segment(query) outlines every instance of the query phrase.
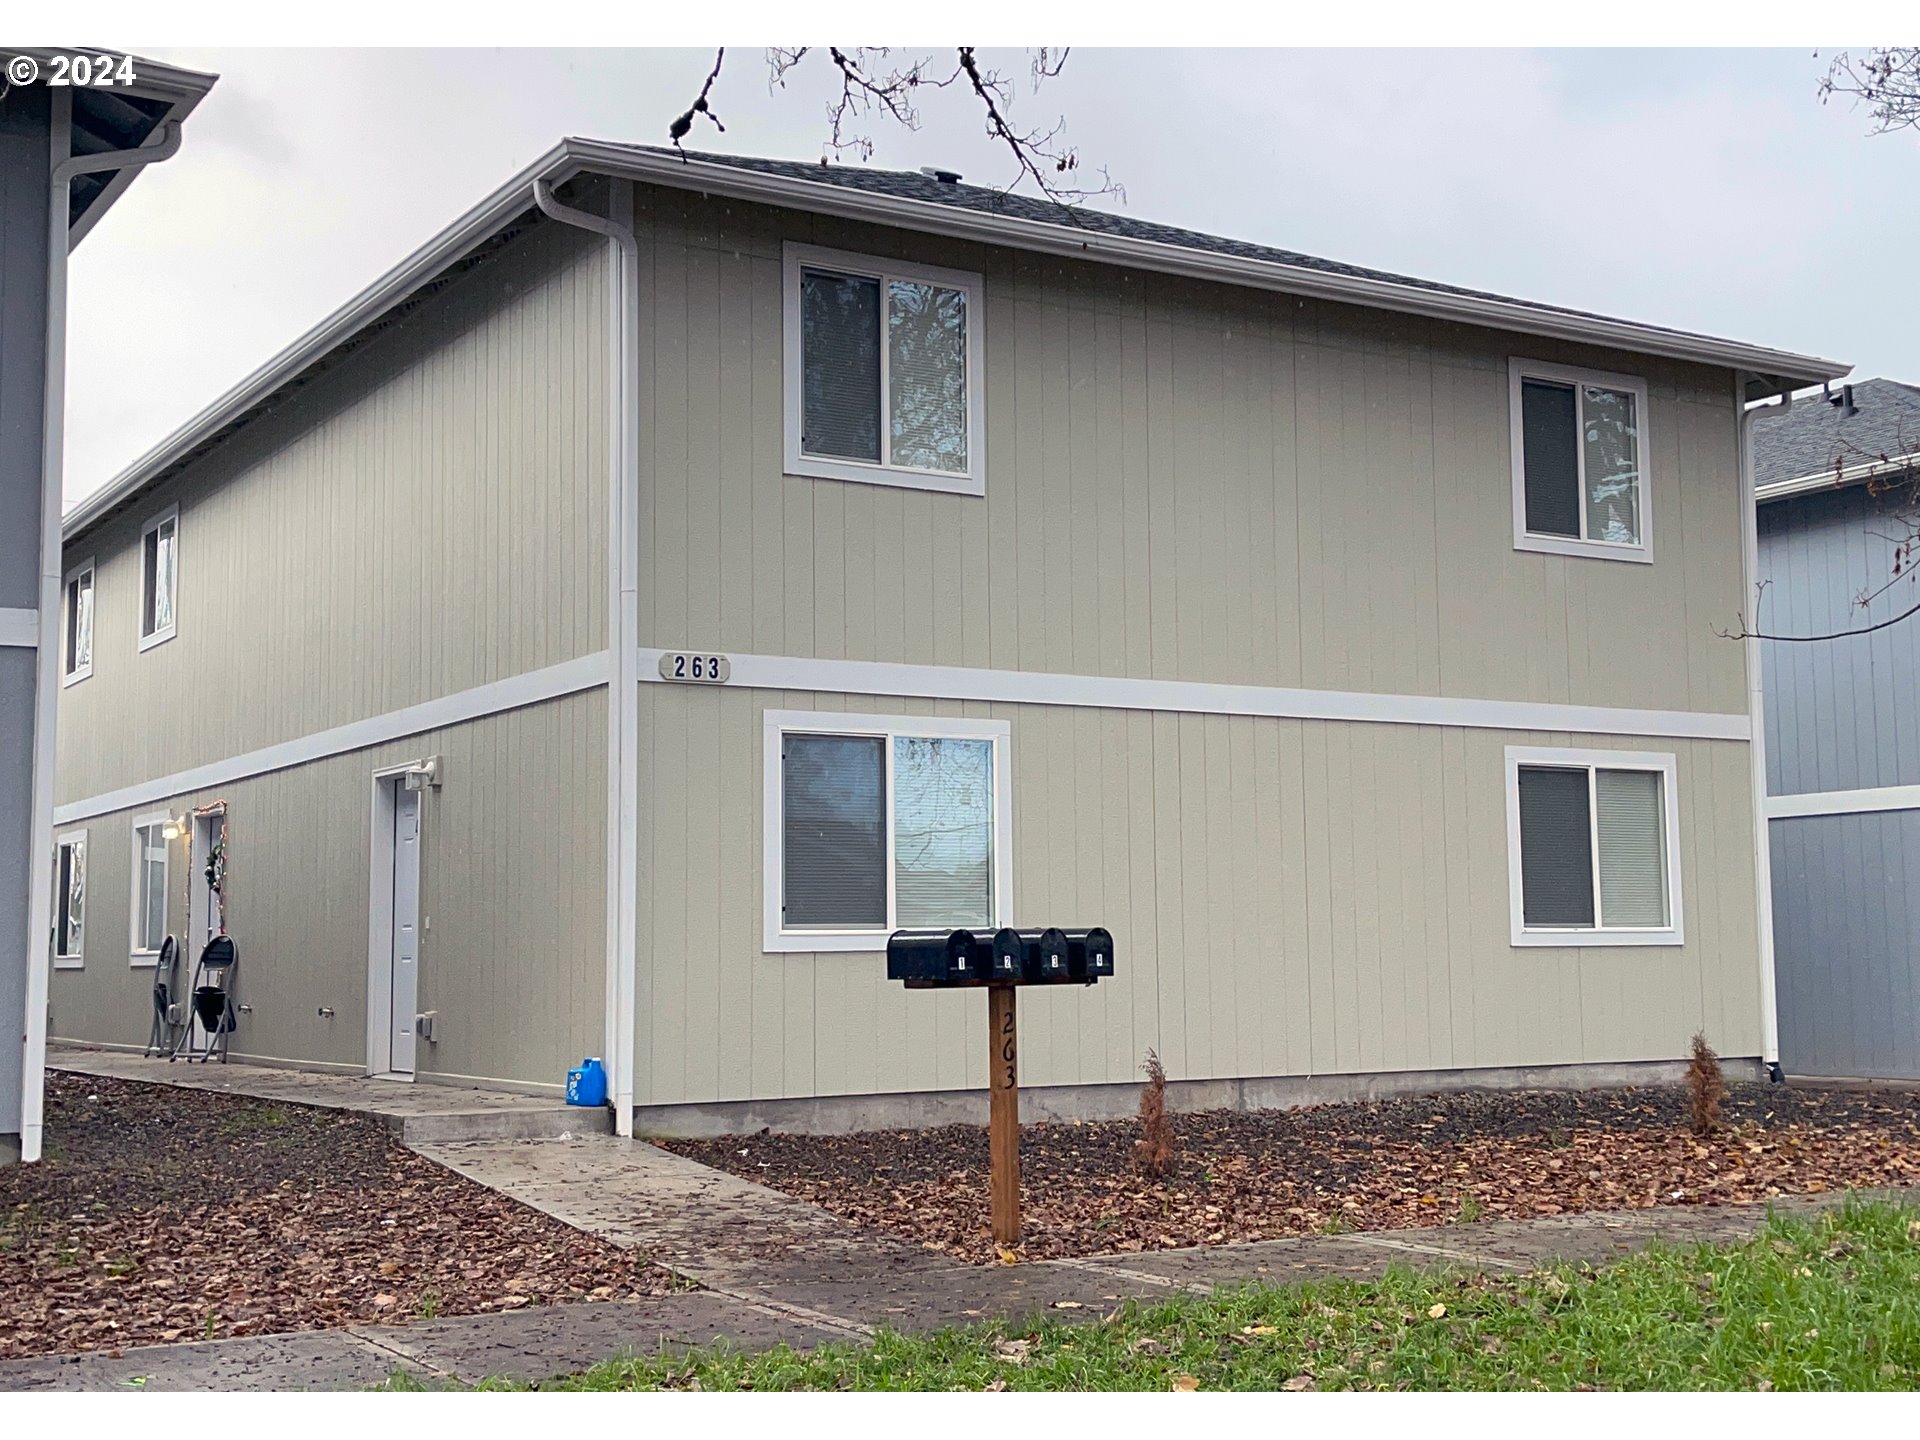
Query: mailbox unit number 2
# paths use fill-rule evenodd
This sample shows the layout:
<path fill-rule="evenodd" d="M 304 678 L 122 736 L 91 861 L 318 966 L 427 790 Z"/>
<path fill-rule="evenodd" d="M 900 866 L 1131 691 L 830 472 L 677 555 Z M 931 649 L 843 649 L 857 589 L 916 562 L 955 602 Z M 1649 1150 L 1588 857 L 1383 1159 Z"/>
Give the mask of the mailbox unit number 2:
<path fill-rule="evenodd" d="M 658 669 L 662 678 L 669 681 L 703 683 L 724 683 L 730 678 L 731 664 L 728 656 L 691 652 L 666 652 L 661 655 Z"/>

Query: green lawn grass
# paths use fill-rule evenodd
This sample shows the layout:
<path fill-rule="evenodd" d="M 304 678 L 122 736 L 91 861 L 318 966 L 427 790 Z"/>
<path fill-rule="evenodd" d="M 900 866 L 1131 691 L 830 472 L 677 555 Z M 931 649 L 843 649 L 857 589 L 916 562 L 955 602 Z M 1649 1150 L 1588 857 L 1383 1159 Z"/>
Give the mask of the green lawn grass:
<path fill-rule="evenodd" d="M 1276 1288 L 1256 1286 L 1126 1308 L 1102 1323 L 1073 1323 L 1066 1315 L 1018 1326 L 978 1325 L 921 1335 L 882 1334 L 870 1345 L 745 1354 L 723 1350 L 610 1362 L 540 1389 L 852 1390 L 1485 1389 L 1912 1389 L 1920 1386 L 1920 1208 L 1851 1202 L 1812 1219 L 1776 1217 L 1752 1242 L 1728 1247 L 1658 1248 L 1597 1271 L 1569 1267 L 1522 1276 L 1477 1276 L 1396 1270 L 1378 1282 L 1335 1281 Z"/>

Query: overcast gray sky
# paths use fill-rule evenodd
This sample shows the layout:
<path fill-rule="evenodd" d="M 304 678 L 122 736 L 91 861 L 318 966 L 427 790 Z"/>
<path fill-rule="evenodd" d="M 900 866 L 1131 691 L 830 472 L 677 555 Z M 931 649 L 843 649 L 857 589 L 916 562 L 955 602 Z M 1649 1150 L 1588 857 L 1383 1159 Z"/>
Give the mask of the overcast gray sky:
<path fill-rule="evenodd" d="M 1107 164 L 1125 187 L 1129 214 L 1464 285 L 1829 356 L 1874 374 L 1920 382 L 1915 235 L 1920 233 L 1920 135 L 1868 136 L 1864 114 L 1815 98 L 1824 65 L 1807 51 L 1081 51 L 1036 97 L 1022 92 L 1016 113 L 1034 121 L 1062 113 L 1085 160 Z M 70 286 L 67 496 L 79 500 L 565 134 L 657 143 L 704 77 L 711 51 L 312 51 L 156 49 L 147 53 L 223 77 L 188 125 L 181 155 L 143 175 L 75 254 Z M 813 65 L 784 92 L 769 95 L 762 51 L 734 50 L 714 98 L 728 132 L 697 131 L 701 147 L 817 159 L 825 133 L 826 74 Z M 1012 178 L 964 95 L 930 93 L 918 134 L 875 125 L 876 166 L 941 164 L 990 185 Z M 1021 54 L 1000 56 L 1024 80 Z"/>

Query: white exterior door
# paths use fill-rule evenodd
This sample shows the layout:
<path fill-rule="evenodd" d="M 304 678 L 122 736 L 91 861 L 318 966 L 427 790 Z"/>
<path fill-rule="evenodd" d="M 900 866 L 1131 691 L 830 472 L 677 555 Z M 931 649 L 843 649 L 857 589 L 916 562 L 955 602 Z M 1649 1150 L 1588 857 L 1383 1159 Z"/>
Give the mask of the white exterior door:
<path fill-rule="evenodd" d="M 420 793 L 395 784 L 394 808 L 392 950 L 390 977 L 391 1072 L 409 1076 L 415 1072 L 419 923 L 420 863 Z"/>

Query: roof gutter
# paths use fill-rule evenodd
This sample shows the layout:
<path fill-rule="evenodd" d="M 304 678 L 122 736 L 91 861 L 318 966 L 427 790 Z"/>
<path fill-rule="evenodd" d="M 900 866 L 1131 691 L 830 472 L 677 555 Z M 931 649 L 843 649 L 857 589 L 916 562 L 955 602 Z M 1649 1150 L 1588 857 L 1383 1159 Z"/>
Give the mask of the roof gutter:
<path fill-rule="evenodd" d="M 1791 479 L 1755 486 L 1755 501 L 1760 504 L 1822 490 L 1845 488 L 1884 475 L 1894 474 L 1911 469 L 1920 469 L 1920 450 L 1882 459 L 1874 459 L 1838 469 L 1831 469 Z"/>
<path fill-rule="evenodd" d="M 1431 290 L 1424 287 L 1197 250 L 1181 246 L 1089 231 L 1072 225 L 1001 216 L 691 160 L 637 153 L 627 147 L 572 137 L 563 146 L 585 167 L 642 181 L 1032 250 L 1413 314 L 1752 371 L 1762 389 L 1749 399 L 1774 394 L 1771 386 L 1789 379 L 1796 383 L 1840 378 L 1852 370 L 1849 364 L 1631 322 L 1541 308 L 1494 298 Z"/>
<path fill-rule="evenodd" d="M 159 122 L 177 124 L 192 114 L 219 78 L 211 73 L 190 70 L 139 56 L 125 56 L 133 61 L 136 76 L 130 83 L 117 83 L 111 88 L 114 95 L 164 101 L 168 107 Z M 81 216 L 69 226 L 67 245 L 71 252 L 96 226 L 138 173 L 138 167 L 114 167 L 117 172 Z M 125 52 L 111 52 L 92 47 L 24 47 L 18 53 L 36 57 L 45 68 L 53 55 L 89 55 L 98 58 L 122 58 Z"/>
<path fill-rule="evenodd" d="M 370 287 L 193 417 L 71 512 L 62 528 L 69 539 L 363 326 L 374 321 L 530 206 L 536 181 L 555 187 L 587 169 L 606 176 L 1046 253 L 1458 322 L 1749 371 L 1747 399 L 1760 399 L 1849 374 L 1849 364 L 1628 322 L 1543 309 L 1519 303 L 1194 250 L 1169 244 L 1090 232 L 1071 225 L 1018 219 L 696 161 L 657 156 L 590 139 L 568 137 Z"/>

